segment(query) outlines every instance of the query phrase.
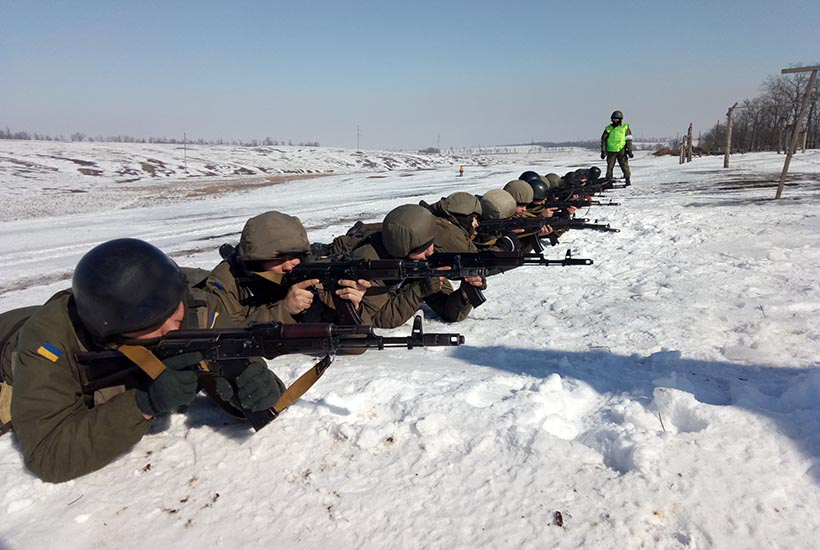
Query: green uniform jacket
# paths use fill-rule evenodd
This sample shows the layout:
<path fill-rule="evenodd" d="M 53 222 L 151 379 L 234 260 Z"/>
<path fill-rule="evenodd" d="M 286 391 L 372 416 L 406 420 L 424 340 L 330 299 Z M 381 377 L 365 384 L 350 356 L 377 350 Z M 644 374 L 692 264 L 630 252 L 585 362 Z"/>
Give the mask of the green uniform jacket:
<path fill-rule="evenodd" d="M 35 312 L 12 338 L 13 350 L 7 355 L 12 365 L 6 365 L 7 356 L 3 355 L 3 370 L 9 368 L 13 374 L 12 419 L 26 465 L 37 477 L 49 482 L 61 482 L 81 476 L 101 468 L 132 447 L 148 430 L 153 421 L 145 419 L 135 400 L 135 389 L 127 390 L 122 386 L 100 390 L 93 397 L 83 394 L 75 353 L 96 348 L 77 320 L 70 291 L 64 291 L 57 294 Z M 200 292 L 186 297 L 186 316 L 183 327 L 226 326 L 227 315 L 219 316 L 217 300 Z"/>
<path fill-rule="evenodd" d="M 287 293 L 287 288 L 269 281 L 263 281 L 269 284 L 266 294 L 269 300 L 264 303 L 253 305 L 248 304 L 248 290 L 239 286 L 230 265 L 227 261 L 222 261 L 207 277 L 204 288 L 219 299 L 226 314 L 238 325 L 245 326 L 254 323 L 271 322 L 294 323 L 298 322 L 285 310 L 283 301 Z"/>
<path fill-rule="evenodd" d="M 319 299 L 314 299 L 312 306 L 307 310 L 295 315 L 288 313 L 284 306 L 284 300 L 287 295 L 289 287 L 255 275 L 241 272 L 239 267 L 232 267 L 228 261 L 222 261 L 199 287 L 217 297 L 221 304 L 221 309 L 227 313 L 236 326 L 246 326 L 256 323 L 276 322 L 289 323 L 309 322 L 336 323 L 338 318 L 330 292 L 322 288 L 317 289 Z M 239 284 L 237 277 L 246 277 L 254 281 L 252 286 Z"/>
<path fill-rule="evenodd" d="M 398 288 L 387 292 L 378 293 L 378 291 L 366 294 L 362 302 L 362 317 L 364 322 L 379 328 L 395 328 L 409 320 L 420 308 L 423 303 L 427 303 L 444 321 L 455 322 L 465 319 L 472 308 L 459 291 L 455 293 L 448 280 L 443 284 L 441 290 L 432 294 L 427 294 L 424 285 L 419 281 L 409 281 Z M 392 258 L 381 242 L 381 232 L 369 237 L 351 251 L 351 258 L 388 259 Z M 383 281 L 372 281 L 375 287 L 384 288 L 388 284 Z"/>

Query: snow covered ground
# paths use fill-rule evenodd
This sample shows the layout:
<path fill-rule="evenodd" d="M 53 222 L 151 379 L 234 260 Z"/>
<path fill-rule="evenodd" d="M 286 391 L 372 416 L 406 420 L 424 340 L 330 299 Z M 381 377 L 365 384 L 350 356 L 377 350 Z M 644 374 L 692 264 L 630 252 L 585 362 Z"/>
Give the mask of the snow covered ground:
<path fill-rule="evenodd" d="M 154 205 L 243 189 L 269 186 L 311 174 L 338 174 L 393 170 L 419 170 L 464 164 L 487 164 L 490 159 L 476 155 L 430 155 L 381 151 L 358 151 L 325 147 L 273 146 L 250 147 L 225 145 L 221 146 L 160 144 L 60 142 L 0 140 L 0 184 L 4 190 L 3 220 L 48 216 L 60 216 L 81 211 L 92 212 L 108 209 Z"/>
<path fill-rule="evenodd" d="M 593 209 L 588 214 L 622 229 L 618 234 L 570 233 L 547 255 L 558 258 L 570 246 L 576 255 L 595 259 L 592 267 L 521 269 L 490 279 L 487 302 L 459 325 L 444 325 L 427 312 L 426 330 L 464 333 L 468 344 L 460 348 L 377 352 L 339 359 L 309 393 L 266 429 L 254 434 L 198 398 L 186 412 L 162 419 L 131 452 L 97 473 L 60 485 L 44 484 L 25 471 L 13 436 L 0 440 L 0 548 L 218 548 L 655 548 L 818 548 L 820 539 L 820 242 L 820 151 L 796 156 L 784 202 L 771 201 L 775 191 L 762 182 L 776 180 L 784 157 L 773 154 L 735 155 L 731 170 L 722 170 L 722 158 L 698 158 L 681 168 L 675 159 L 636 154 L 632 188 L 611 193 L 623 206 Z M 314 240 L 327 241 L 359 219 L 378 220 L 395 205 L 437 198 L 456 190 L 481 191 L 500 186 L 527 168 L 557 172 L 601 162 L 587 151 L 505 156 L 498 165 L 468 166 L 463 179 L 451 168 L 338 175 L 141 208 L 104 208 L 0 222 L 0 311 L 40 302 L 69 283 L 72 266 L 93 244 L 123 235 L 147 239 L 169 252 L 183 265 L 209 267 L 217 263 L 219 243 L 236 241 L 245 218 L 270 208 L 299 215 Z M 271 361 L 271 367 L 289 382 L 311 364 L 310 358 L 293 356 Z M 36 193 L 37 178 L 11 182 Z M 389 333 L 407 334 L 409 325 Z"/>

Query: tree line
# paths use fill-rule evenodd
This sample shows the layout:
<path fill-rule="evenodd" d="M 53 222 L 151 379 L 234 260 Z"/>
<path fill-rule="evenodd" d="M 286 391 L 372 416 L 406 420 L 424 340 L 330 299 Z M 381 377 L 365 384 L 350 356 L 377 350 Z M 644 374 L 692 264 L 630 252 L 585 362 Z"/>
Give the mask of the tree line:
<path fill-rule="evenodd" d="M 243 140 L 225 140 L 221 139 L 207 140 L 201 138 L 193 139 L 186 139 L 159 137 L 136 137 L 124 135 L 112 136 L 91 136 L 78 132 L 73 133 L 67 138 L 62 135 L 55 136 L 25 131 L 12 131 L 6 125 L 5 129 L 0 129 L 0 139 L 15 140 L 28 140 L 70 142 L 98 142 L 121 143 L 158 144 L 168 144 L 217 145 L 226 145 L 251 147 L 262 146 L 290 146 L 317 147 L 321 146 L 318 141 L 299 142 L 294 144 L 292 140 L 275 140 L 269 137 L 263 139 Z"/>
<path fill-rule="evenodd" d="M 810 77 L 810 73 L 769 76 L 761 86 L 762 93 L 755 98 L 742 100 L 734 112 L 731 150 L 738 152 L 763 151 L 785 151 Z M 805 148 L 818 148 L 820 144 L 820 88 L 820 79 L 818 79 L 811 93 L 807 118 L 801 130 L 805 130 Z M 726 136 L 726 119 L 719 121 L 707 132 L 700 136 L 699 146 L 713 153 L 724 152 Z"/>

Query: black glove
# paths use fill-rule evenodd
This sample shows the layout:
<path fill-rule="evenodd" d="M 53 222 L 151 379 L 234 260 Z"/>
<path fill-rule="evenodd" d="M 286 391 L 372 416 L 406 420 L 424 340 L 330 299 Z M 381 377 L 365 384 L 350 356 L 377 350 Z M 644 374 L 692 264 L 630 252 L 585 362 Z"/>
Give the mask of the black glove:
<path fill-rule="evenodd" d="M 149 386 L 146 391 L 136 390 L 136 401 L 140 410 L 151 416 L 169 412 L 184 404 L 191 402 L 197 394 L 197 374 L 191 369 L 203 360 L 203 356 L 197 352 L 183 354 L 168 358 L 163 361 L 166 368 Z"/>
<path fill-rule="evenodd" d="M 600 156 L 600 157 L 602 160 L 606 159 L 606 155 L 607 156 L 605 152 L 602 152 Z"/>
<path fill-rule="evenodd" d="M 503 251 L 508 252 L 515 252 L 521 250 L 521 241 L 517 237 L 505 235 L 496 240 L 496 246 Z"/>
<path fill-rule="evenodd" d="M 630 159 L 635 157 L 632 151 L 630 150 L 627 151 L 627 155 Z"/>
<path fill-rule="evenodd" d="M 434 278 L 424 279 L 418 281 L 421 291 L 421 296 L 424 298 L 431 295 L 438 293 L 442 290 L 442 281 L 441 277 L 432 277 Z"/>
<path fill-rule="evenodd" d="M 219 397 L 230 402 L 239 408 L 257 412 L 263 411 L 272 408 L 278 401 L 282 393 L 283 389 L 274 373 L 268 369 L 266 364 L 260 361 L 252 361 L 235 380 L 235 392 L 228 381 L 223 378 L 217 379 L 216 386 Z"/>

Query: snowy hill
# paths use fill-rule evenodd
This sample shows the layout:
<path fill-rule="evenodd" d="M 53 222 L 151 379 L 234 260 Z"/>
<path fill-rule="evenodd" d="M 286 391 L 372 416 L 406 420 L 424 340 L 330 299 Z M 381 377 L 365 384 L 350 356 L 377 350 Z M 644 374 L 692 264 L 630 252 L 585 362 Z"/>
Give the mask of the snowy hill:
<path fill-rule="evenodd" d="M 371 352 L 359 357 L 339 357 L 321 381 L 274 423 L 255 434 L 198 398 L 186 413 L 163 418 L 131 452 L 98 472 L 59 486 L 42 483 L 25 471 L 14 437 L 0 437 L 0 548 L 223 548 L 479 548 L 483 549 L 602 548 L 816 548 L 820 535 L 820 273 L 820 152 L 795 156 L 784 202 L 770 202 L 783 157 L 771 153 L 734 156 L 732 170 L 722 170 L 722 158 L 702 158 L 680 167 L 675 159 L 635 154 L 632 188 L 612 192 L 620 207 L 591 209 L 587 215 L 622 229 L 618 234 L 571 232 L 547 256 L 558 257 L 567 249 L 596 261 L 591 267 L 519 269 L 490 279 L 486 303 L 458 325 L 444 325 L 426 310 L 426 330 L 464 333 L 467 343 L 463 348 Z M 327 241 L 359 219 L 378 220 L 393 207 L 462 190 L 477 192 L 500 186 L 528 168 L 558 172 L 599 163 L 594 152 L 573 151 L 504 158 L 497 164 L 470 167 L 462 179 L 450 168 L 336 175 L 160 204 L 118 210 L 103 199 L 106 191 L 88 187 L 88 199 L 103 206 L 36 218 L 23 209 L 19 220 L 0 222 L 0 310 L 41 302 L 68 284 L 77 259 L 97 242 L 125 235 L 147 239 L 170 253 L 183 265 L 212 267 L 221 242 L 235 242 L 246 218 L 272 207 L 301 217 L 314 241 Z M 269 363 L 284 380 L 292 381 L 312 363 L 309 357 L 289 356 Z M 407 326 L 386 333 L 402 335 Z"/>
<path fill-rule="evenodd" d="M 0 183 L 5 191 L 4 219 L 61 214 L 110 208 L 141 206 L 225 192 L 273 185 L 311 175 L 342 174 L 399 170 L 410 171 L 462 165 L 485 165 L 493 161 L 490 157 L 474 154 L 446 155 L 430 155 L 381 151 L 360 151 L 327 147 L 198 145 L 62 142 L 0 140 Z"/>

